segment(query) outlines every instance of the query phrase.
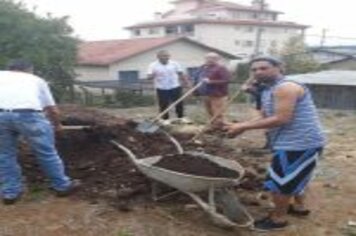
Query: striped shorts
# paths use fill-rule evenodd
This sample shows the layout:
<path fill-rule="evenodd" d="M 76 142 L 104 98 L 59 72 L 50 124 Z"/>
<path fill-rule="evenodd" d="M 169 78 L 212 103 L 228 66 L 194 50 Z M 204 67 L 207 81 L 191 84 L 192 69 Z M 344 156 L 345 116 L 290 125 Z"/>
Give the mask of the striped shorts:
<path fill-rule="evenodd" d="M 266 180 L 264 184 L 264 188 L 268 191 L 281 194 L 288 195 L 299 195 L 303 193 L 307 185 L 313 177 L 313 170 L 315 169 L 318 159 L 322 152 L 323 148 L 319 147 L 320 148 L 313 148 L 301 151 L 296 151 L 274 150 L 273 153 L 273 159 L 270 168 L 269 168 Z"/>

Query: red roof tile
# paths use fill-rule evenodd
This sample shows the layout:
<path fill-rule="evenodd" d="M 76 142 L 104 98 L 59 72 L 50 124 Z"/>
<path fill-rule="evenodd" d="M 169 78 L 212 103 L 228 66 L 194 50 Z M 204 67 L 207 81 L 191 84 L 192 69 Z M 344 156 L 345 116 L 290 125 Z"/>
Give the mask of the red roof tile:
<path fill-rule="evenodd" d="M 164 38 L 153 38 L 137 39 L 115 40 L 97 41 L 85 42 L 79 45 L 77 63 L 80 65 L 108 65 L 115 62 L 135 55 L 143 52 L 157 47 L 177 40 L 177 37 Z"/>
<path fill-rule="evenodd" d="M 136 39 L 114 40 L 84 42 L 79 46 L 78 51 L 77 64 L 80 65 L 105 66 L 109 65 L 113 63 L 118 62 L 124 59 L 155 49 L 168 44 L 173 43 L 179 40 L 183 40 L 196 45 L 204 48 L 210 51 L 214 51 L 229 58 L 234 59 L 239 58 L 234 55 L 216 48 L 211 47 L 202 43 L 196 41 L 185 37 L 162 37 L 158 38 L 144 38 Z"/>

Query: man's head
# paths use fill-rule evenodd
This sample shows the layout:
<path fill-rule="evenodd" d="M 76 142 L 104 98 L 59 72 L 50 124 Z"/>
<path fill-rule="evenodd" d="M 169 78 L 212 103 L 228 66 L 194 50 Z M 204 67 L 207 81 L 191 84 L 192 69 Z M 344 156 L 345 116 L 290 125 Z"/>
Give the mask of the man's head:
<path fill-rule="evenodd" d="M 208 65 L 213 65 L 218 64 L 221 58 L 218 54 L 214 52 L 209 52 L 211 53 L 207 53 L 205 57 L 205 64 Z"/>
<path fill-rule="evenodd" d="M 262 57 L 257 57 L 251 60 L 250 63 L 250 69 L 252 76 L 256 79 L 261 82 L 270 82 L 274 80 L 282 75 L 282 62 L 276 58 L 265 56 Z"/>
<path fill-rule="evenodd" d="M 24 59 L 12 59 L 14 60 L 10 60 L 7 65 L 7 70 L 14 71 L 18 71 L 30 73 L 33 73 L 33 64 L 31 62 Z"/>
<path fill-rule="evenodd" d="M 170 55 L 168 51 L 166 50 L 162 50 L 157 53 L 157 57 L 160 63 L 165 64 L 167 64 L 170 58 Z"/>

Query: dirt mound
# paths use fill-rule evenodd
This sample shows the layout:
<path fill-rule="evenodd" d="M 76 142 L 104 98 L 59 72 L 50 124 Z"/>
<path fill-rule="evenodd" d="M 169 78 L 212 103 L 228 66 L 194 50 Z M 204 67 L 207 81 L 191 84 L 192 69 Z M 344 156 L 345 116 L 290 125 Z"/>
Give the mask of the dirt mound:
<path fill-rule="evenodd" d="M 59 152 L 66 166 L 67 173 L 73 178 L 80 179 L 83 183 L 83 187 L 78 196 L 91 200 L 106 199 L 112 202 L 117 202 L 118 199 L 126 199 L 135 196 L 147 196 L 150 190 L 149 180 L 139 172 L 136 168 L 129 160 L 125 153 L 117 151 L 108 141 L 114 140 L 128 147 L 138 158 L 142 158 L 157 155 L 172 154 L 177 153 L 176 148 L 163 133 L 143 134 L 135 130 L 137 124 L 132 121 L 114 117 L 102 113 L 92 109 L 85 109 L 75 106 L 66 106 L 62 108 L 63 118 L 62 123 L 68 125 L 91 125 L 91 128 L 83 130 L 73 130 L 63 131 L 56 139 L 56 144 Z M 30 151 L 25 145 L 22 145 L 21 152 L 21 160 L 28 183 L 37 185 L 41 185 L 45 182 L 45 178 L 36 163 Z M 188 142 L 192 135 L 177 135 L 176 137 L 188 150 L 204 149 L 205 152 L 223 157 L 229 157 L 233 156 L 234 150 L 230 148 L 226 148 L 216 143 L 208 143 L 201 146 L 192 144 Z M 244 166 L 245 163 L 240 163 Z"/>

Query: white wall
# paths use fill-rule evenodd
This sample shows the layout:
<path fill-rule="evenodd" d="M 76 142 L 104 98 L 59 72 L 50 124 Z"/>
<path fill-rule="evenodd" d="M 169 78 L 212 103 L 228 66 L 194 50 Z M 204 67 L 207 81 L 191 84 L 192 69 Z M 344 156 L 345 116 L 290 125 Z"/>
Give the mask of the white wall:
<path fill-rule="evenodd" d="M 254 51 L 254 47 L 256 39 L 256 32 L 258 27 L 254 26 L 240 26 L 235 25 L 215 24 L 198 24 L 195 28 L 195 34 L 194 39 L 195 39 L 204 43 L 218 48 L 233 54 L 244 54 L 251 55 Z M 272 42 L 275 42 L 279 47 L 283 45 L 290 37 L 294 36 L 301 35 L 301 31 L 293 28 L 275 27 L 264 27 L 264 30 L 262 34 L 262 40 L 261 51 L 266 52 L 270 49 Z M 253 46 L 247 46 L 246 43 L 248 41 L 253 41 Z M 249 32 L 249 27 L 252 27 L 253 31 Z"/>
<path fill-rule="evenodd" d="M 105 67 L 87 66 L 79 66 L 75 67 L 76 78 L 77 80 L 86 81 L 109 80 L 111 79 L 108 72 L 109 67 Z"/>

